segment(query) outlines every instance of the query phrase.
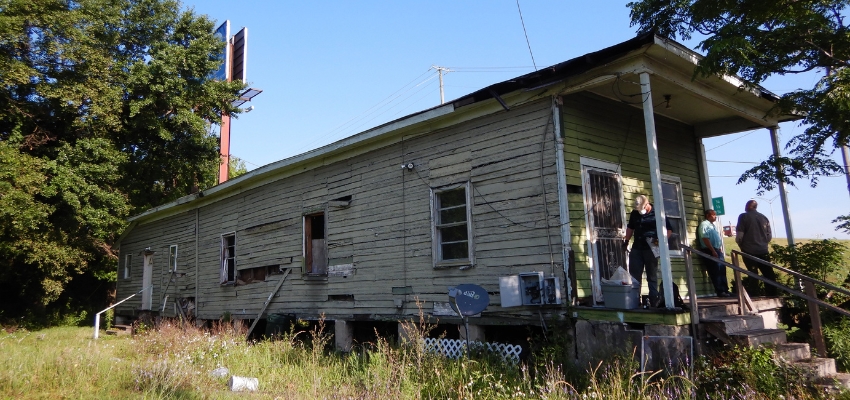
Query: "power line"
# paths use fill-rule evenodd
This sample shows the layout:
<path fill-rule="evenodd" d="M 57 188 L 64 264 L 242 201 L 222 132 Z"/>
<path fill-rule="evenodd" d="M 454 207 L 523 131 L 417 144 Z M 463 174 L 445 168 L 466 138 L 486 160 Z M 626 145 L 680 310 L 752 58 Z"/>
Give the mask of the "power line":
<path fill-rule="evenodd" d="M 748 133 L 737 138 L 731 140 L 722 144 L 707 150 L 705 151 L 711 151 L 718 148 L 726 145 L 743 138 L 757 131 L 752 131 Z"/>
<path fill-rule="evenodd" d="M 516 0 L 516 2 L 523 29 L 528 47 L 534 67 L 535 71 L 537 71 L 537 68 L 536 63 L 534 59 L 533 54 L 528 37 L 521 10 L 519 2 L 519 0 Z"/>
<path fill-rule="evenodd" d="M 726 163 L 730 163 L 749 164 L 758 164 L 758 162 L 747 161 L 743 161 L 723 160 L 705 160 L 708 162 Z"/>

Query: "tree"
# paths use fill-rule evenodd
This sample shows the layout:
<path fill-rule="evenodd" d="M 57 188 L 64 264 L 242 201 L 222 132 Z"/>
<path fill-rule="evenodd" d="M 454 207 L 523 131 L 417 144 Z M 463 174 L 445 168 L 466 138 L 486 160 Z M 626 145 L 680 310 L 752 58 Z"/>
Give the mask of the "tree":
<path fill-rule="evenodd" d="M 693 33 L 705 36 L 697 48 L 706 52 L 694 73 L 706 76 L 718 74 L 738 74 L 747 86 L 757 85 L 772 75 L 798 74 L 815 70 L 823 75 L 811 88 L 803 88 L 783 95 L 773 112 L 802 115 L 802 124 L 807 126 L 804 132 L 792 138 L 787 145 L 787 155 L 779 157 L 773 156 L 745 172 L 738 183 L 753 179 L 757 181 L 759 193 L 775 188 L 781 180 L 793 186 L 795 179 L 808 180 L 812 188 L 817 185 L 819 177 L 843 174 L 843 168 L 829 158 L 835 151 L 850 142 L 850 33 L 845 19 L 850 0 L 642 0 L 629 3 L 633 25 L 639 25 L 639 32 L 652 32 L 673 38 L 690 39 Z M 837 228 L 850 231 L 850 224 L 844 223 Z M 832 222 L 841 222 L 850 219 L 848 214 Z"/>
<path fill-rule="evenodd" d="M 237 177 L 245 174 L 248 172 L 247 168 L 246 163 L 243 159 L 233 156 L 229 157 L 228 179 L 233 179 Z"/>
<path fill-rule="evenodd" d="M 212 81 L 208 77 L 219 66 L 222 43 L 212 34 L 213 22 L 190 11 L 182 11 L 175 0 L 0 0 L 0 304 L 0 318 L 20 315 L 24 309 L 49 306 L 82 275 L 104 278 L 114 273 L 117 259 L 112 245 L 125 226 L 125 216 L 185 195 L 196 182 L 208 182 L 218 162 L 218 140 L 208 132 L 210 121 L 219 121 L 222 112 L 239 113 L 231 104 L 243 84 Z"/>

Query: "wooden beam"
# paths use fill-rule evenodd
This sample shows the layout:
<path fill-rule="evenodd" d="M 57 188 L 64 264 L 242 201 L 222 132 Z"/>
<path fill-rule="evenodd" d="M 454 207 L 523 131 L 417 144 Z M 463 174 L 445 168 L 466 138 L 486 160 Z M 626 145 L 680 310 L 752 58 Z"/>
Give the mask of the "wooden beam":
<path fill-rule="evenodd" d="M 275 294 L 279 291 L 286 279 L 290 273 L 291 269 L 286 269 L 281 279 L 278 283 L 275 288 L 268 296 L 256 318 L 248 330 L 246 334 L 246 341 L 249 337 L 256 326 L 261 317 L 266 310 L 271 301 Z"/>

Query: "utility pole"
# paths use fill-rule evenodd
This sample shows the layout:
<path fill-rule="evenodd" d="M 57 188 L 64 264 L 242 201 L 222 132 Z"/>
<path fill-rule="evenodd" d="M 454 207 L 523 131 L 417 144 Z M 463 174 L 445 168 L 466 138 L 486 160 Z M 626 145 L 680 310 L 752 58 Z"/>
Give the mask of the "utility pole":
<path fill-rule="evenodd" d="M 438 71 L 439 77 L 440 99 L 440 105 L 444 104 L 444 90 L 443 77 L 443 73 L 453 72 L 453 71 L 446 67 L 441 67 L 432 65 L 433 70 L 434 69 Z"/>
<path fill-rule="evenodd" d="M 845 144 L 842 148 L 842 153 L 844 164 L 844 170 L 847 181 L 847 185 L 848 193 L 850 193 L 850 148 Z"/>
<path fill-rule="evenodd" d="M 787 238 L 789 246 L 792 248 L 795 246 L 795 242 L 792 228 L 789 208 L 786 189 L 785 187 L 784 176 L 782 176 L 782 169 L 776 172 L 780 175 L 778 181 L 779 194 L 782 206 Z M 774 157 L 781 157 L 778 134 L 779 128 L 777 125 L 769 128 L 773 150 Z"/>

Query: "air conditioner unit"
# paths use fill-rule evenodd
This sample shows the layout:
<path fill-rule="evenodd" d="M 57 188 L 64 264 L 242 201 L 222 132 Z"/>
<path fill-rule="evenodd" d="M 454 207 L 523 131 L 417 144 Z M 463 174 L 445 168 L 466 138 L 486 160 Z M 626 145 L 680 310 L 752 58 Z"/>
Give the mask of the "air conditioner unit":
<path fill-rule="evenodd" d="M 516 275 L 500 277 L 500 294 L 502 307 L 509 307 L 535 305 L 557 305 L 562 304 L 560 289 L 560 280 L 556 277 L 544 277 L 543 272 L 528 272 Z"/>

